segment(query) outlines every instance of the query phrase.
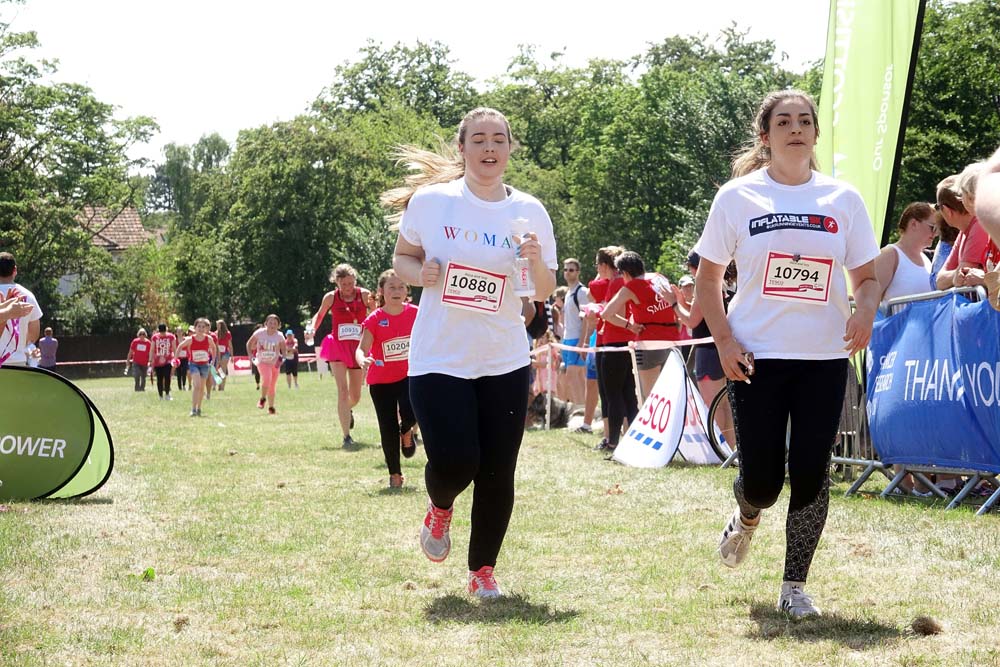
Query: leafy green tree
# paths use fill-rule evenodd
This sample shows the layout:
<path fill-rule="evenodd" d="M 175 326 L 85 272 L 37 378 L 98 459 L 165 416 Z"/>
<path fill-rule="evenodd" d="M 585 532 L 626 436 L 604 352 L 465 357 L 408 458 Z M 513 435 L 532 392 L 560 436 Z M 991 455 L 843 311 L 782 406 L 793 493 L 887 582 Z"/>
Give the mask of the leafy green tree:
<path fill-rule="evenodd" d="M 467 111 L 475 106 L 479 96 L 473 86 L 471 76 L 454 68 L 448 47 L 440 42 L 425 43 L 418 40 L 413 47 L 398 43 L 387 49 L 371 40 L 361 50 L 361 58 L 355 62 L 342 64 L 336 68 L 333 82 L 323 90 L 313 105 L 313 110 L 325 118 L 332 118 L 343 113 L 370 112 L 394 105 L 402 105 L 420 114 L 428 114 L 434 117 L 443 128 L 456 126 Z"/>
<path fill-rule="evenodd" d="M 138 183 L 129 174 L 145 162 L 127 158 L 129 147 L 148 140 L 157 127 L 150 118 L 116 119 L 113 106 L 100 102 L 87 87 L 70 83 L 48 83 L 56 71 L 50 63 L 32 61 L 30 51 L 39 45 L 35 32 L 11 32 L 9 23 L 0 21 L 0 204 L 0 247 L 13 251 L 19 260 L 21 280 L 34 291 L 53 316 L 58 316 L 57 284 L 61 275 L 80 271 L 89 258 L 92 237 L 103 230 L 82 228 L 78 216 L 85 206 L 104 206 L 115 212 L 134 202 Z"/>

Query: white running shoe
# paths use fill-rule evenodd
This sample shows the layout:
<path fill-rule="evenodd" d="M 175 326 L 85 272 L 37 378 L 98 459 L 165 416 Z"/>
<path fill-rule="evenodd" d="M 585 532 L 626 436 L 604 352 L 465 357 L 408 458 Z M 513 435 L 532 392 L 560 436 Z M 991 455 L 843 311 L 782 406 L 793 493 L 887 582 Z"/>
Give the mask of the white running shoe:
<path fill-rule="evenodd" d="M 493 574 L 494 568 L 490 566 L 484 566 L 476 571 L 469 571 L 468 584 L 468 590 L 469 594 L 481 599 L 492 599 L 501 597 L 502 594 L 496 581 Z"/>
<path fill-rule="evenodd" d="M 795 620 L 810 616 L 818 616 L 822 613 L 819 608 L 815 606 L 811 597 L 803 591 L 804 582 L 786 582 L 782 583 L 781 590 L 777 606 L 778 611 L 785 613 Z"/>
<path fill-rule="evenodd" d="M 427 512 L 420 533 L 420 545 L 428 559 L 434 562 L 443 562 L 449 554 L 451 545 L 449 533 L 450 525 L 453 513 L 453 508 L 447 509 L 440 509 L 429 502 Z"/>
<path fill-rule="evenodd" d="M 748 552 L 753 533 L 758 525 L 747 525 L 743 520 L 738 507 L 722 533 L 718 549 L 719 556 L 724 565 L 731 568 L 736 568 L 742 563 Z"/>

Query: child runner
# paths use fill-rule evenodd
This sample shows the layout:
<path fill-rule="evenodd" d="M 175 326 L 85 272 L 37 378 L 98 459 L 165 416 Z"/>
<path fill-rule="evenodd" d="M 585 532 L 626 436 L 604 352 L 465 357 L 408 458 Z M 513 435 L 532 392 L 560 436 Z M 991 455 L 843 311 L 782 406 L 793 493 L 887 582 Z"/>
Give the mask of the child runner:
<path fill-rule="evenodd" d="M 178 342 L 178 346 L 175 350 L 176 372 L 177 383 L 179 391 L 189 390 L 188 376 L 189 351 L 187 348 L 181 349 L 180 342 L 194 334 L 193 327 L 188 327 L 187 332 L 182 328 L 176 329 L 176 335 Z"/>
<path fill-rule="evenodd" d="M 137 333 L 137 337 L 130 343 L 130 347 L 127 355 L 126 362 L 134 379 L 134 391 L 139 392 L 144 392 L 145 388 L 148 368 L 151 352 L 151 344 L 147 336 L 147 332 L 144 328 L 140 328 Z"/>
<path fill-rule="evenodd" d="M 225 321 L 219 318 L 216 323 L 216 338 L 219 351 L 219 358 L 217 366 L 222 372 L 222 380 L 218 387 L 218 391 L 224 391 L 229 372 L 229 362 L 232 357 L 233 350 L 232 341 L 232 335 Z"/>
<path fill-rule="evenodd" d="M 326 312 L 330 312 L 332 323 L 332 332 L 323 341 L 319 357 L 329 362 L 337 385 L 337 403 L 338 415 L 343 435 L 343 447 L 351 447 L 354 443 L 350 433 L 354 425 L 352 409 L 360 400 L 363 381 L 363 372 L 357 364 L 355 353 L 362 331 L 362 323 L 369 313 L 370 292 L 357 285 L 357 272 L 348 264 L 341 264 L 333 268 L 330 279 L 338 288 L 325 294 L 319 309 L 310 322 L 311 331 L 317 330 Z"/>
<path fill-rule="evenodd" d="M 843 405 L 850 356 L 867 346 L 881 291 L 873 268 L 879 251 L 864 203 L 856 188 L 815 171 L 814 148 L 819 131 L 815 103 L 805 92 L 784 89 L 765 97 L 754 122 L 754 144 L 733 163 L 733 178 L 716 193 L 703 234 L 694 250 L 701 256 L 695 294 L 715 340 L 734 411 L 740 470 L 733 486 L 738 507 L 722 533 L 718 551 L 725 566 L 736 567 L 745 559 L 762 510 L 775 504 L 786 477 L 786 428 L 791 419 L 787 466 L 791 491 L 786 522 L 786 553 L 778 609 L 796 618 L 821 613 L 803 587 L 827 517 L 829 497 L 829 464 Z M 739 269 L 739 288 L 726 315 L 723 305 L 723 274 L 732 258 Z M 844 270 L 850 275 L 856 307 L 851 315 Z"/>
<path fill-rule="evenodd" d="M 292 329 L 285 330 L 285 350 L 283 364 L 283 371 L 286 375 L 288 387 L 292 388 L 293 377 L 294 379 L 294 388 L 298 390 L 298 367 L 299 359 L 298 342 Z"/>
<path fill-rule="evenodd" d="M 372 312 L 363 322 L 364 329 L 356 354 L 357 362 L 362 369 L 367 369 L 367 382 L 377 416 L 383 453 L 389 473 L 389 488 L 401 488 L 404 482 L 400 464 L 400 451 L 407 459 L 414 455 L 416 448 L 412 435 L 412 429 L 416 421 L 410 403 L 407 373 L 411 331 L 418 311 L 417 307 L 405 302 L 408 290 L 407 285 L 390 269 L 381 274 L 378 281 L 379 302 L 381 306 Z"/>
<path fill-rule="evenodd" d="M 151 339 L 154 372 L 156 376 L 158 396 L 160 400 L 173 400 L 170 394 L 171 382 L 171 365 L 176 349 L 177 343 L 175 335 L 168 332 L 166 324 L 160 323 L 157 331 Z"/>
<path fill-rule="evenodd" d="M 550 218 L 539 200 L 502 183 L 511 148 L 510 126 L 500 111 L 478 107 L 464 116 L 457 133 L 458 154 L 446 157 L 411 147 L 400 148 L 401 161 L 418 165 L 422 173 L 408 177 L 406 186 L 384 194 L 383 203 L 402 212 L 393 265 L 402 280 L 423 287 L 410 356 L 410 398 L 422 431 L 427 458 L 425 478 L 430 501 L 419 538 L 423 552 L 434 562 L 444 561 L 450 550 L 449 530 L 455 498 L 473 483 L 468 591 L 479 598 L 500 596 L 493 572 L 512 512 L 514 497 L 514 473 L 526 417 L 530 363 L 520 300 L 513 290 L 512 277 L 516 256 L 528 260 L 536 301 L 544 301 L 556 286 L 555 273 L 558 263 Z M 531 231 L 513 234 L 514 226 Z"/>
<path fill-rule="evenodd" d="M 261 395 L 258 402 L 258 408 L 263 409 L 266 403 L 268 407 L 268 413 L 272 415 L 276 413 L 274 405 L 277 379 L 280 373 L 280 366 L 286 351 L 285 338 L 279 331 L 281 322 L 277 315 L 271 313 L 265 318 L 264 327 L 255 331 L 250 337 L 247 343 L 248 356 L 258 368 L 261 378 Z"/>
<path fill-rule="evenodd" d="M 218 352 L 214 339 L 209 335 L 211 323 L 206 317 L 196 319 L 194 333 L 179 344 L 177 350 L 178 354 L 186 351 L 189 359 L 188 370 L 191 381 L 192 405 L 190 417 L 201 417 L 201 407 L 205 392 L 205 384 L 210 374 L 210 368 L 213 358 L 217 358 Z"/>

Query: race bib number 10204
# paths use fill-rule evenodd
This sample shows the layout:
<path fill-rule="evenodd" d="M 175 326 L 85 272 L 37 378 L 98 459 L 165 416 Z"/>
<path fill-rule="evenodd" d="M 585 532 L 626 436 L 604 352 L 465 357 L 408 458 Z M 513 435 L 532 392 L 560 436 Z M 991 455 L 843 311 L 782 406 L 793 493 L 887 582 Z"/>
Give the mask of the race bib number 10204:
<path fill-rule="evenodd" d="M 470 266 L 449 262 L 446 271 L 441 300 L 446 306 L 490 314 L 496 313 L 501 306 L 506 284 L 507 276 Z"/>

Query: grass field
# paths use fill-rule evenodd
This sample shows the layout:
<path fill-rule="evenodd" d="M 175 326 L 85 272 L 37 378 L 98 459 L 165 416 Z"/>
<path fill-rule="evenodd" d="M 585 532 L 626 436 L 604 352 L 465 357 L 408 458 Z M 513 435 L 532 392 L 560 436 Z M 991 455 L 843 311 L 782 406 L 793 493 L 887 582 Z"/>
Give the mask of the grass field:
<path fill-rule="evenodd" d="M 0 514 L 0 665 L 462 665 L 754 665 L 1000 665 L 1000 610 L 992 593 L 1000 572 L 1000 520 L 913 501 L 898 503 L 863 496 L 843 499 L 844 484 L 835 486 L 828 526 L 814 563 L 809 589 L 826 615 L 794 624 L 773 610 L 782 572 L 784 501 L 765 515 L 750 556 L 740 571 L 725 570 L 714 555 L 718 534 L 732 507 L 732 470 L 675 466 L 657 470 L 629 469 L 606 461 L 590 450 L 595 439 L 561 432 L 526 434 L 518 468 L 517 505 L 496 573 L 507 598 L 482 605 L 464 595 L 470 493 L 456 501 L 452 557 L 438 566 L 424 559 L 415 540 L 426 504 L 422 481 L 423 451 L 404 463 L 407 487 L 390 493 L 369 397 L 358 406 L 357 449 L 341 449 L 331 380 L 304 374 L 299 392 L 279 388 L 276 417 L 256 410 L 252 381 L 242 378 L 204 404 L 202 419 L 188 418 L 189 394 L 177 393 L 175 402 L 158 402 L 155 390 L 135 395 L 128 378 L 82 382 L 111 425 L 117 456 L 114 474 L 102 491 L 80 501 L 15 503 Z M 913 619 L 930 615 L 944 627 L 943 633 L 924 637 L 910 629 Z"/>

